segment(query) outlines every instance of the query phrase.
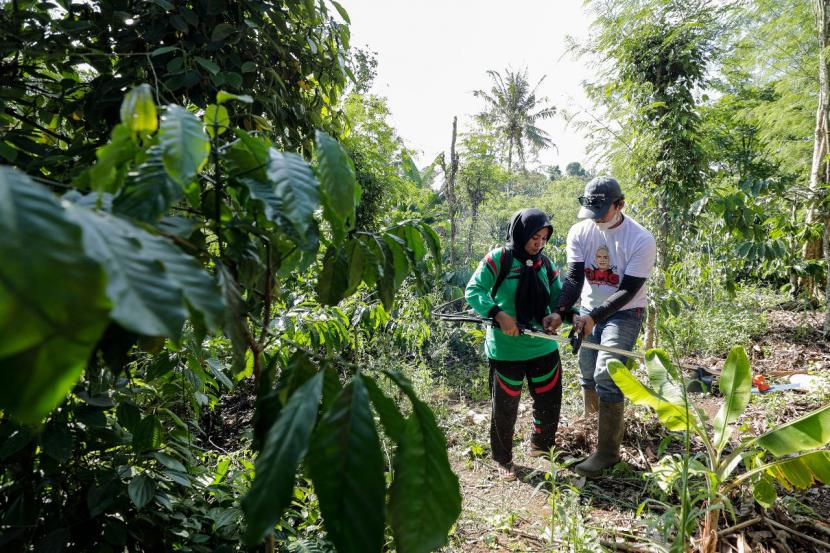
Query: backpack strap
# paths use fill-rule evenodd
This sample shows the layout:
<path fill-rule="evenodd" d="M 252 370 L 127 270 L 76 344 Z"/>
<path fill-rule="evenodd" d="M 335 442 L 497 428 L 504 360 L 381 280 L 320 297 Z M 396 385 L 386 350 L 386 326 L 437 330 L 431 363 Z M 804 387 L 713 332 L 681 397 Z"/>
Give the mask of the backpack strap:
<path fill-rule="evenodd" d="M 499 263 L 499 272 L 495 283 L 491 291 L 491 297 L 494 299 L 501 285 L 506 278 L 512 266 L 513 256 L 511 250 L 502 246 L 502 250 Z"/>
<path fill-rule="evenodd" d="M 542 253 L 542 260 L 547 272 L 549 289 L 557 275 L 553 268 L 551 260 L 546 256 Z"/>

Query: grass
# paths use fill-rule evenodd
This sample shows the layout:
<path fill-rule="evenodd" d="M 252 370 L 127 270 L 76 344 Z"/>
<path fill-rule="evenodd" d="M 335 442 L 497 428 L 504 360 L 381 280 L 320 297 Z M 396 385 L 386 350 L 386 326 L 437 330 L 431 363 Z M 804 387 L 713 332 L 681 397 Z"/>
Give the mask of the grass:
<path fill-rule="evenodd" d="M 740 289 L 735 296 L 731 298 L 724 290 L 708 291 L 702 293 L 693 291 L 689 294 L 692 300 L 689 307 L 661 322 L 660 327 L 660 346 L 665 348 L 673 358 L 681 358 L 694 354 L 703 356 L 714 355 L 721 355 L 735 345 L 749 346 L 753 336 L 759 336 L 768 326 L 762 310 L 781 302 L 783 295 L 759 287 L 747 286 Z"/>

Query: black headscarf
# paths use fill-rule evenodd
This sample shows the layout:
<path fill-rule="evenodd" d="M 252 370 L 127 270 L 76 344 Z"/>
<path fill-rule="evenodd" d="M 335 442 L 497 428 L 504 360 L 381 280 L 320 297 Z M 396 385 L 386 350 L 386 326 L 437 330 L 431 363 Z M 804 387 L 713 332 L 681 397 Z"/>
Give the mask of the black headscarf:
<path fill-rule="evenodd" d="M 538 273 L 542 266 L 541 251 L 533 256 L 527 253 L 524 247 L 530 238 L 543 228 L 549 229 L 549 238 L 552 234 L 553 227 L 543 211 L 533 208 L 528 208 L 516 212 L 511 219 L 509 229 L 507 248 L 511 249 L 513 257 L 521 262 L 521 271 L 516 293 L 515 302 L 517 321 L 521 324 L 527 324 L 535 320 L 541 325 L 550 299 L 550 294 L 539 277 Z"/>

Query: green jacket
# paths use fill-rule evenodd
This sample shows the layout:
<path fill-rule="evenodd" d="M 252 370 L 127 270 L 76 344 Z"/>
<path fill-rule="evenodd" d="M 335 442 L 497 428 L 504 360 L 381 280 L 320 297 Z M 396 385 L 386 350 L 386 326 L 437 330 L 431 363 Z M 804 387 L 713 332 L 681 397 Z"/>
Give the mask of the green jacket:
<path fill-rule="evenodd" d="M 521 262 L 514 257 L 510 271 L 498 290 L 495 298 L 491 298 L 491 292 L 499 273 L 502 248 L 497 248 L 488 253 L 481 262 L 467 285 L 465 295 L 467 301 L 479 316 L 487 318 L 492 308 L 497 306 L 516 319 L 515 300 Z M 557 342 L 524 335 L 516 336 L 507 336 L 497 329 L 488 326 L 486 333 L 485 352 L 488 357 L 495 360 L 516 361 L 528 360 L 549 354 L 558 348 Z M 554 275 L 550 279 L 545 264 L 537 273 L 550 293 L 550 299 L 546 314 L 551 313 L 556 308 L 562 287 L 556 267 L 552 265 Z M 544 330 L 534 321 L 533 329 Z"/>

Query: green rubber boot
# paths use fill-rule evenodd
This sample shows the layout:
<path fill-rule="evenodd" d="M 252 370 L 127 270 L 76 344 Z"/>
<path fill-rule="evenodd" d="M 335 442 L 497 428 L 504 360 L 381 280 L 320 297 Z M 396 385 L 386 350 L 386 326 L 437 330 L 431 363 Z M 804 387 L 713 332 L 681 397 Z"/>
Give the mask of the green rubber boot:
<path fill-rule="evenodd" d="M 623 435 L 624 427 L 624 402 L 611 403 L 599 401 L 598 406 L 599 417 L 598 430 L 598 444 L 595 452 L 584 461 L 574 467 L 577 473 L 584 476 L 591 477 L 599 476 L 604 470 L 613 466 L 621 460 L 619 450 Z"/>
<path fill-rule="evenodd" d="M 593 417 L 598 411 L 598 397 L 596 389 L 592 389 L 582 388 L 584 405 L 583 416 L 585 418 Z"/>

